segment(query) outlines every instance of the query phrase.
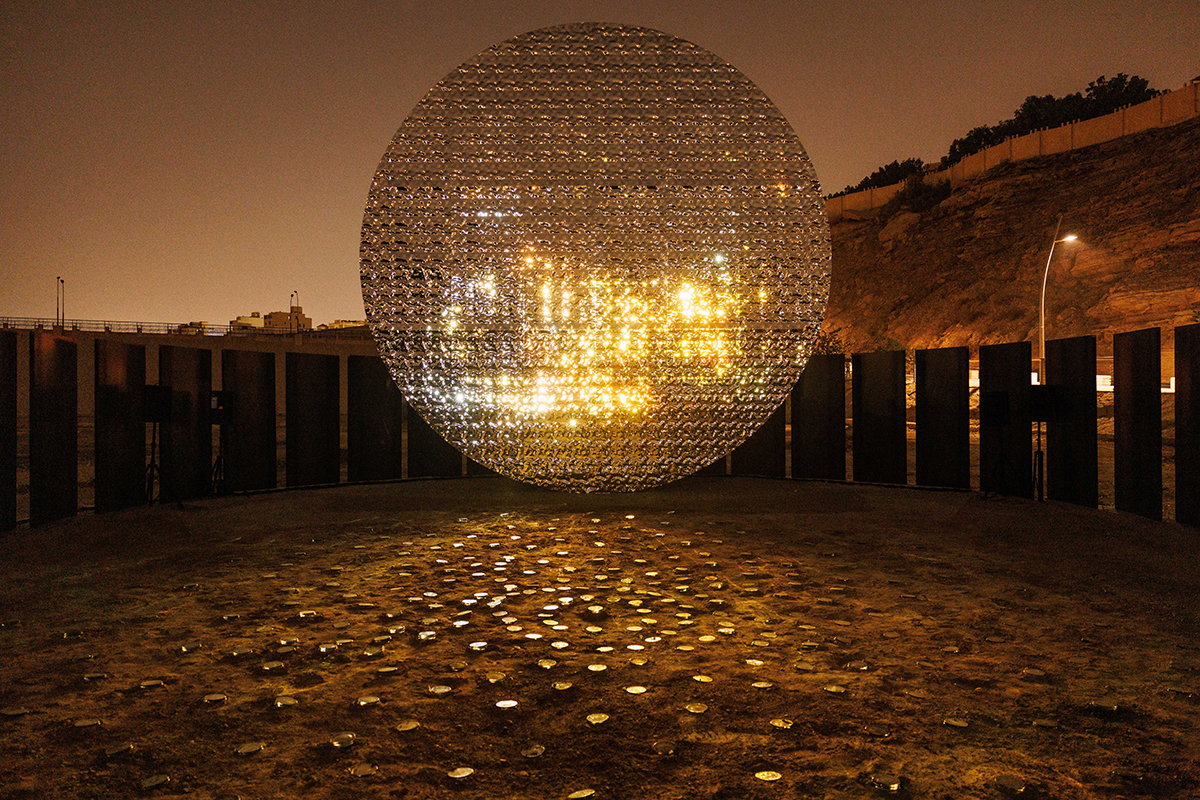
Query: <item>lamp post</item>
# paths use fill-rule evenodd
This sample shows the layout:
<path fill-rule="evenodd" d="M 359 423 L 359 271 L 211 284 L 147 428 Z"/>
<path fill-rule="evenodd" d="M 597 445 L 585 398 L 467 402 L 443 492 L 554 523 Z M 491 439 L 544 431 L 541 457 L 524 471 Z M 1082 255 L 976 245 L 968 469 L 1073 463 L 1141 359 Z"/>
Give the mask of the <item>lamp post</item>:
<path fill-rule="evenodd" d="M 295 313 L 295 309 L 298 304 L 298 291 L 293 291 L 290 296 L 289 301 L 289 322 L 293 333 L 295 333 L 298 327 L 298 321 Z"/>
<path fill-rule="evenodd" d="M 1076 241 L 1077 235 L 1069 234 L 1060 239 L 1059 234 L 1061 226 L 1062 217 L 1060 213 L 1056 227 L 1044 272 L 1040 306 L 1040 318 L 1039 322 L 1040 338 L 1039 382 L 1045 384 L 1046 350 L 1045 327 L 1045 301 L 1049 270 L 1053 256 L 1055 247 L 1059 243 Z"/>
<path fill-rule="evenodd" d="M 65 280 L 60 276 L 56 276 L 56 325 L 65 328 Z"/>
<path fill-rule="evenodd" d="M 1047 387 L 1046 368 L 1045 308 L 1046 290 L 1049 270 L 1056 245 L 1061 242 L 1072 242 L 1078 238 L 1073 234 L 1069 234 L 1059 239 L 1059 233 L 1061 228 L 1062 214 L 1058 218 L 1050 250 L 1044 271 L 1040 305 L 1039 324 L 1040 341 L 1038 378 L 1040 387 Z M 1040 503 L 1044 498 L 1044 456 L 1042 450 L 1042 421 L 1047 418 L 1047 409 L 1043 408 L 1037 415 L 1037 449 L 1034 455 L 1034 476 L 1037 499 Z M 1050 389 L 1039 389 L 1044 393 Z M 1049 397 L 1044 402 L 1049 402 Z"/>

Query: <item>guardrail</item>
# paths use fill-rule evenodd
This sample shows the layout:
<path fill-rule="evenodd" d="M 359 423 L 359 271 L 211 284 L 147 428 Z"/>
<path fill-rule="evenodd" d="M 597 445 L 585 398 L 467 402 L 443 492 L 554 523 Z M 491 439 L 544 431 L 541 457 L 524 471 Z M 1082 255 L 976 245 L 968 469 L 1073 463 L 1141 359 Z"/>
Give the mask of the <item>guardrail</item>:
<path fill-rule="evenodd" d="M 71 319 L 63 321 L 47 318 L 11 317 L 0 317 L 0 329 L 79 331 L 83 332 L 170 335 L 243 336 L 308 336 L 312 337 L 360 339 L 372 337 L 368 326 L 355 327 L 299 330 L 282 326 L 260 327 L 219 325 L 200 322 L 178 323 Z"/>

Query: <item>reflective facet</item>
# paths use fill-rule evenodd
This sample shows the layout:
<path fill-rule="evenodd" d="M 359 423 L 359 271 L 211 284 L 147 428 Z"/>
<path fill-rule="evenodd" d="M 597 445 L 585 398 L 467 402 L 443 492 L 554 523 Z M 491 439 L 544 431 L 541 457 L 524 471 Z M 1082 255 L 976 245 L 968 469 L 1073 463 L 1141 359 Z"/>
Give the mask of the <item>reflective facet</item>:
<path fill-rule="evenodd" d="M 812 350 L 828 296 L 830 245 L 821 192 L 807 156 L 787 121 L 764 94 L 733 67 L 691 43 L 645 28 L 580 23 L 544 29 L 500 43 L 459 67 L 431 90 L 401 126 L 380 164 L 367 201 L 362 234 L 361 271 L 365 307 L 383 357 L 404 396 L 436 430 L 475 461 L 521 481 L 575 491 L 630 491 L 682 478 L 722 456 L 747 438 L 782 402 Z"/>

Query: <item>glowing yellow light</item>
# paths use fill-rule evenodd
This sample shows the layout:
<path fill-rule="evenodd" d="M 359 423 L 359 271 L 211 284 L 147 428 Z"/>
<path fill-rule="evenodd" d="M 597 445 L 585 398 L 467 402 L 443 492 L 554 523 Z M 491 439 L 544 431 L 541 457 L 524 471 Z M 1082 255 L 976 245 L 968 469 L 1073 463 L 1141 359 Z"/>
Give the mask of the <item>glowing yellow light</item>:
<path fill-rule="evenodd" d="M 705 50 L 658 32 L 619 26 L 579 25 L 537 31 L 490 49 L 452 74 L 422 101 L 395 136 L 372 186 L 363 225 L 362 266 L 364 300 L 383 355 L 403 393 L 436 430 L 479 462 L 520 480 L 575 490 L 629 490 L 666 482 L 702 467 L 744 440 L 780 402 L 802 368 L 820 325 L 828 288 L 829 236 L 813 171 L 787 122 L 752 83 Z"/>

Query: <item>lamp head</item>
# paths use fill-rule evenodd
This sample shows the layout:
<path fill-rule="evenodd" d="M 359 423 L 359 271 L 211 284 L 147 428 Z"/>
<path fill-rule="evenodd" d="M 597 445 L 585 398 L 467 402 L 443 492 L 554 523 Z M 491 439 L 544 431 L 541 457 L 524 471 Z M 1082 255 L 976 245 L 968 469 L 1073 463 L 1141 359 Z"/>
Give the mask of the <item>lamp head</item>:
<path fill-rule="evenodd" d="M 1064 237 L 1061 241 L 1066 242 L 1071 242 L 1076 241 L 1078 237 L 1074 234 L 1069 234 Z"/>

